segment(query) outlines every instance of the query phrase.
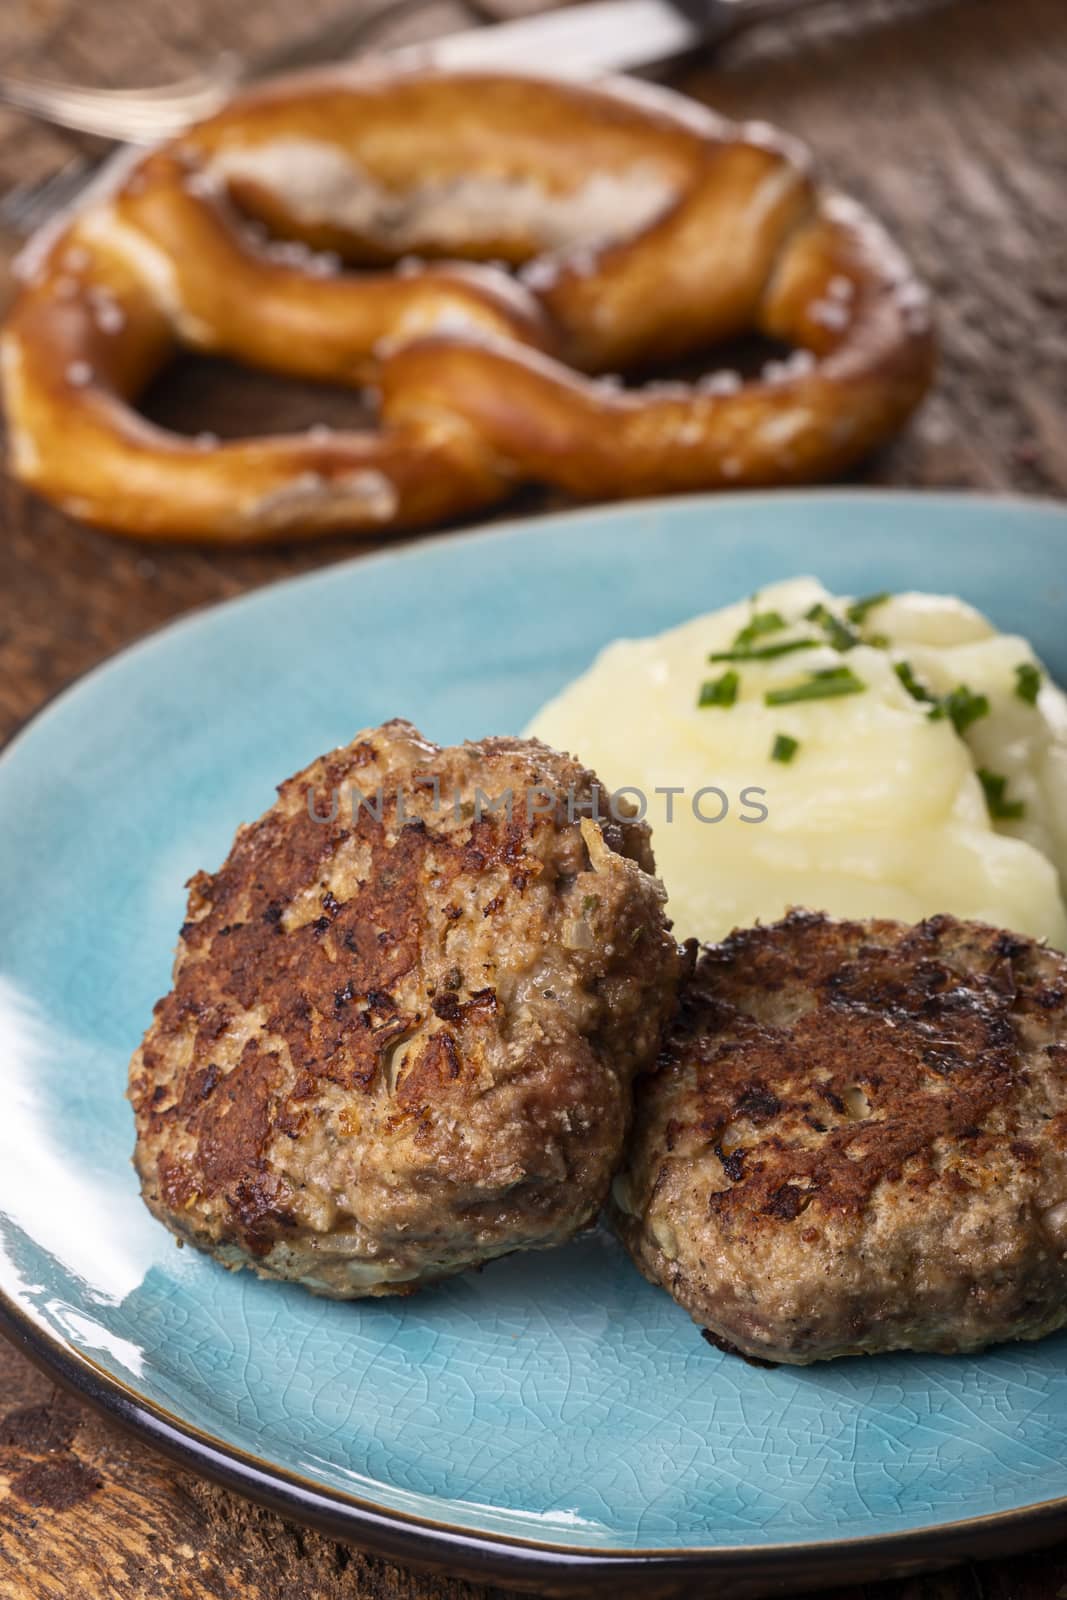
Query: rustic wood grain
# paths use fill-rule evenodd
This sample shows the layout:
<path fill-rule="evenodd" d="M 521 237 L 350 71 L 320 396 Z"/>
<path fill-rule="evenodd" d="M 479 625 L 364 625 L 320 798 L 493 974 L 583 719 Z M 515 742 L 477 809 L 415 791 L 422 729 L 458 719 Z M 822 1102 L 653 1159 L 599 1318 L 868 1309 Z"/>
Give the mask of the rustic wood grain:
<path fill-rule="evenodd" d="M 777 120 L 810 140 L 825 171 L 881 213 L 911 250 L 937 292 L 944 351 L 939 387 L 911 431 L 861 476 L 876 483 L 1067 495 L 1067 9 L 1061 0 L 967 0 L 925 7 L 914 0 L 844 1 L 817 16 L 745 37 L 712 63 L 693 63 L 675 75 L 681 85 L 732 114 Z M 0 1343 L 0 1600 L 223 1600 L 473 1600 L 478 1591 L 448 1578 L 416 1577 L 306 1532 L 161 1462 L 152 1452 L 52 1389 L 14 1350 Z M 182 611 L 368 548 L 366 541 L 256 554 L 168 551 L 121 543 L 72 524 L 5 481 L 0 486 L 0 739 L 71 678 L 122 645 Z M 0 9 L 0 61 L 116 85 L 163 78 L 202 60 L 206 43 L 231 48 L 269 46 L 292 25 L 294 8 L 283 0 L 183 0 L 181 7 L 160 0 L 5 0 Z M 223 367 L 186 362 L 149 400 L 153 413 L 191 431 L 210 425 L 225 433 L 337 414 L 343 399 L 294 386 L 269 386 Z M 1067 1595 L 1067 1546 L 1028 1559 L 974 1566 L 934 1578 L 867 1587 L 863 1600 L 1046 1600 Z M 70 157 L 74 142 L 0 111 L 0 189 L 53 170 Z M 300 25 L 329 14 L 336 0 L 300 0 Z M 1 300 L 14 240 L 0 238 Z"/>

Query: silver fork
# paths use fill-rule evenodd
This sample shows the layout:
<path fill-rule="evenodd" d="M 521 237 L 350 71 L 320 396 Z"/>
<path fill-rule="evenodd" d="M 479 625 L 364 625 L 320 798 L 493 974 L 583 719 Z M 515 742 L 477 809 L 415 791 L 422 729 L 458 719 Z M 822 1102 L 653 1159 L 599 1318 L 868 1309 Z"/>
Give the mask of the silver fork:
<path fill-rule="evenodd" d="M 279 71 L 331 60 L 366 46 L 384 25 L 430 4 L 433 0 L 375 0 L 375 4 L 344 12 L 273 49 L 245 59 L 231 52 L 220 55 L 210 68 L 156 88 L 116 89 L 64 84 L 40 78 L 0 74 L 0 101 L 58 126 L 121 143 L 149 143 L 175 135 L 195 121 L 204 118 L 223 105 L 237 83 L 265 77 Z"/>
<path fill-rule="evenodd" d="M 232 53 L 220 55 L 210 68 L 157 88 L 125 90 L 65 84 L 37 78 L 0 74 L 0 101 L 61 127 L 122 144 L 150 144 L 174 135 L 223 106 L 237 85 L 282 71 L 341 58 L 370 46 L 383 27 L 428 7 L 435 0 L 377 0 L 353 13 L 347 10 L 324 24 L 247 60 Z M 75 199 L 101 162 L 99 155 L 80 152 L 46 178 L 17 185 L 0 198 L 0 225 L 26 234 Z"/>
<path fill-rule="evenodd" d="M 368 0 L 356 15 L 344 13 L 325 25 L 251 60 L 222 55 L 210 70 L 168 86 L 146 90 L 109 90 L 0 77 L 0 99 L 65 126 L 134 146 L 173 135 L 223 105 L 237 83 L 315 62 L 339 59 L 372 45 L 383 26 L 436 4 L 438 0 Z M 755 24 L 826 4 L 824 0 L 635 0 L 602 0 L 587 6 L 564 6 L 553 34 L 558 46 L 565 31 L 569 53 L 568 75 L 581 77 L 604 68 L 605 17 L 592 14 L 610 12 L 612 29 L 631 28 L 635 12 L 654 13 L 657 44 L 664 44 L 663 15 L 670 17 L 670 43 L 675 52 L 692 48 L 695 40 L 716 44 Z M 101 163 L 97 155 L 78 155 L 46 180 L 19 185 L 0 199 L 0 224 L 26 234 L 75 201 Z M 472 40 L 479 66 L 493 63 L 493 51 L 486 52 L 486 31 L 479 29 L 453 34 L 432 48 L 440 64 L 471 65 Z M 514 61 L 518 34 L 527 35 L 537 23 L 542 51 L 546 44 L 541 17 L 500 25 L 495 40 L 506 45 L 505 58 Z M 616 46 L 621 42 L 635 43 L 628 30 L 624 40 L 613 32 L 612 70 L 628 70 L 664 57 L 630 50 L 623 61 Z M 585 59 L 576 44 L 591 17 L 600 31 Z M 486 0 L 466 0 L 467 8 L 485 21 Z M 420 58 L 424 52 L 417 45 L 400 51 L 395 59 Z M 948 0 L 912 0 L 916 4 L 944 4 Z"/>

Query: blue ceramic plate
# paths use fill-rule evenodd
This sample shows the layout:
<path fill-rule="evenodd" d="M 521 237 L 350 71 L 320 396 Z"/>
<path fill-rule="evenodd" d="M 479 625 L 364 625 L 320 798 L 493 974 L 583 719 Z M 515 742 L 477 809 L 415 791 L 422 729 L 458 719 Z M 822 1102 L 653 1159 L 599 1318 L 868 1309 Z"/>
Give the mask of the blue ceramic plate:
<path fill-rule="evenodd" d="M 1009 630 L 1025 631 L 1055 674 L 1067 681 L 1067 510 L 971 498 L 844 493 L 724 497 L 588 511 L 417 544 L 392 555 L 334 567 L 184 620 L 91 674 L 37 717 L 0 759 L 0 1104 L 0 1312 L 6 1330 L 56 1373 L 198 1468 L 366 1546 L 507 1583 L 667 1594 L 703 1570 L 729 1595 L 897 1570 L 1052 1536 L 1067 1518 L 1067 1336 L 969 1358 L 852 1359 L 810 1369 L 758 1370 L 708 1348 L 686 1315 L 641 1279 L 612 1240 L 598 1232 L 557 1253 L 509 1259 L 406 1300 L 339 1304 L 228 1272 L 173 1241 L 142 1209 L 129 1159 L 133 1125 L 124 1097 L 127 1060 L 168 977 L 188 876 L 224 857 L 236 824 L 268 806 L 275 782 L 363 726 L 402 713 L 442 743 L 517 729 L 613 635 L 647 633 L 801 571 L 849 593 L 913 586 L 960 592 Z"/>

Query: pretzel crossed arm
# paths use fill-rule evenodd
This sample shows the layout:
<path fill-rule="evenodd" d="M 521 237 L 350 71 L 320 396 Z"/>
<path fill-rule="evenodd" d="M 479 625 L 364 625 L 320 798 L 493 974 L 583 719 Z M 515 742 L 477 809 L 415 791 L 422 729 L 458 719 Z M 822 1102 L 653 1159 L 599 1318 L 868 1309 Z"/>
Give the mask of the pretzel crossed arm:
<path fill-rule="evenodd" d="M 428 525 L 493 504 L 524 480 L 551 484 L 581 497 L 610 497 L 813 480 L 840 471 L 894 433 L 924 394 L 935 357 L 926 295 L 899 252 L 861 208 L 816 184 L 802 148 L 761 128 L 737 128 L 666 91 L 618 85 L 593 90 L 523 78 L 349 73 L 303 76 L 244 97 L 182 139 L 142 158 L 111 193 L 94 198 L 50 239 L 33 246 L 0 343 L 0 364 L 14 473 L 79 518 L 133 536 L 240 543 Z M 182 345 L 276 371 L 380 390 L 380 428 L 227 442 L 183 437 L 149 424 L 135 409 L 139 394 Z M 795 348 L 752 383 L 718 372 L 697 383 L 623 388 L 607 374 L 689 354 L 751 330 Z"/>

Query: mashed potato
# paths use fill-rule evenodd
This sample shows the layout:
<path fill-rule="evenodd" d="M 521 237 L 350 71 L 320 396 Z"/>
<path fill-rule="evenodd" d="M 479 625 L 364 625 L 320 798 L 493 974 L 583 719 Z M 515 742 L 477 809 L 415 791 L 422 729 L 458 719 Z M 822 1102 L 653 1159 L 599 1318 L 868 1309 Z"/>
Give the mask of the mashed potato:
<path fill-rule="evenodd" d="M 1067 947 L 1067 920 L 1059 871 L 1067 881 L 1067 699 L 1049 682 L 1024 639 L 999 634 L 980 614 L 956 598 L 904 593 L 857 608 L 804 577 L 776 585 L 755 597 L 648 639 L 616 642 L 534 719 L 528 731 L 588 762 L 613 789 L 631 788 L 646 798 L 657 860 L 679 936 L 719 939 L 735 926 L 777 918 L 792 904 L 854 917 L 880 915 L 912 921 L 937 911 L 980 919 Z"/>

